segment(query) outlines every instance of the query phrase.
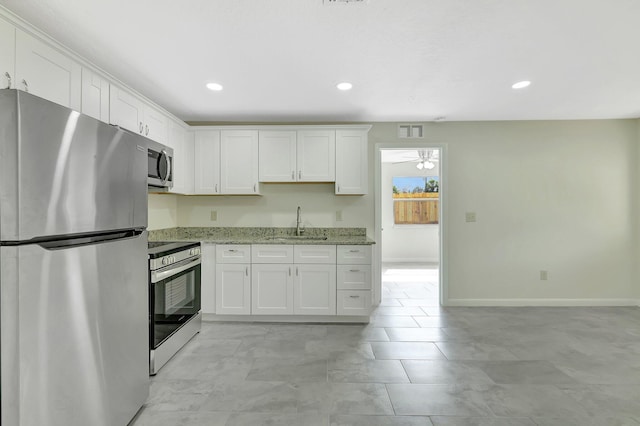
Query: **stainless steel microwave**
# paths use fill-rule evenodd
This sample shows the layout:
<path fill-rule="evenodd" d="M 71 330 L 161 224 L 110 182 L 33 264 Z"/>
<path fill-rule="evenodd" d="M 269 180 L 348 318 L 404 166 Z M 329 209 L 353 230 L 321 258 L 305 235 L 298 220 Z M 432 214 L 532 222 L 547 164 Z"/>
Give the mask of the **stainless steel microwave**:
<path fill-rule="evenodd" d="M 148 186 L 154 189 L 162 189 L 167 190 L 173 187 L 173 149 L 151 140 L 148 140 Z"/>

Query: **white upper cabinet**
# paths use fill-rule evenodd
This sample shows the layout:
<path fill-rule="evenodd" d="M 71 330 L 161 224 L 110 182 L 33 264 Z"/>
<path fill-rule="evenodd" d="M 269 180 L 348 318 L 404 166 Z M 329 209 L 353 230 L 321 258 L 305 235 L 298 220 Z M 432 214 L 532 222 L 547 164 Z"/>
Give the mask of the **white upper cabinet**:
<path fill-rule="evenodd" d="M 82 68 L 82 97 L 81 112 L 109 124 L 109 82 L 87 68 Z"/>
<path fill-rule="evenodd" d="M 142 134 L 147 137 L 162 144 L 166 144 L 167 140 L 168 132 L 169 119 L 165 114 L 154 108 L 146 104 L 143 104 L 143 118 L 144 126 Z"/>
<path fill-rule="evenodd" d="M 214 130 L 197 130 L 195 133 L 195 141 L 193 169 L 194 169 L 194 194 L 211 194 L 215 195 L 220 193 L 220 131 Z"/>
<path fill-rule="evenodd" d="M 260 175 L 260 182 L 331 182 L 335 180 L 335 129 L 325 130 L 261 130 L 259 139 Z"/>
<path fill-rule="evenodd" d="M 16 88 L 15 81 L 15 27 L 4 20 L 0 18 L 0 89 L 12 88 Z"/>
<path fill-rule="evenodd" d="M 126 90 L 111 84 L 110 89 L 110 123 L 147 137 L 165 145 L 167 139 L 169 118 L 163 113 L 147 104 L 139 98 Z"/>
<path fill-rule="evenodd" d="M 56 49 L 18 29 L 16 29 L 16 55 L 15 59 L 16 79 L 14 87 L 24 90 L 51 101 L 78 111 L 81 111 L 81 66 L 76 62 Z"/>
<path fill-rule="evenodd" d="M 335 181 L 335 130 L 303 130 L 297 132 L 297 155 L 298 181 L 313 182 L 330 182 Z"/>
<path fill-rule="evenodd" d="M 297 182 L 296 150 L 297 131 L 278 131 L 266 130 L 259 132 L 259 180 L 262 182 Z"/>
<path fill-rule="evenodd" d="M 226 194 L 258 194 L 258 130 L 222 130 L 220 137 L 220 177 L 221 193 Z"/>
<path fill-rule="evenodd" d="M 336 130 L 336 180 L 335 193 L 339 195 L 356 194 L 367 194 L 368 190 L 368 148 L 367 135 L 368 131 L 364 130 Z"/>
<path fill-rule="evenodd" d="M 129 92 L 112 84 L 110 87 L 110 123 L 119 126 L 135 133 L 142 134 L 144 130 L 143 115 L 144 104 L 140 99 Z"/>
<path fill-rule="evenodd" d="M 194 133 L 189 131 L 180 123 L 174 120 L 169 120 L 169 135 L 166 144 L 174 149 L 173 162 L 173 186 L 169 192 L 180 194 L 192 194 L 194 191 Z"/>

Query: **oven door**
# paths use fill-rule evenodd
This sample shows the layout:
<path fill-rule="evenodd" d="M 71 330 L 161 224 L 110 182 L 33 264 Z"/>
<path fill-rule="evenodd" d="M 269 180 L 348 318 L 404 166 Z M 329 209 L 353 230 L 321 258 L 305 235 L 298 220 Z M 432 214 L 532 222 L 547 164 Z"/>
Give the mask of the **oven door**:
<path fill-rule="evenodd" d="M 198 256 L 156 271 L 151 271 L 149 293 L 150 349 L 155 349 L 192 317 L 200 311 L 201 307 L 201 261 Z"/>

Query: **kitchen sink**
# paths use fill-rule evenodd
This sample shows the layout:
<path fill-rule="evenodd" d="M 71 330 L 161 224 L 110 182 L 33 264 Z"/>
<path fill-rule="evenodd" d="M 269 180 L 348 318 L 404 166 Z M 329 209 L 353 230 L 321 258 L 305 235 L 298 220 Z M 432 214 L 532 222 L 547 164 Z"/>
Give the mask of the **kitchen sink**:
<path fill-rule="evenodd" d="M 267 240 L 285 241 L 294 240 L 315 241 L 324 241 L 328 239 L 328 237 L 324 236 L 283 236 L 279 237 L 266 237 Z"/>

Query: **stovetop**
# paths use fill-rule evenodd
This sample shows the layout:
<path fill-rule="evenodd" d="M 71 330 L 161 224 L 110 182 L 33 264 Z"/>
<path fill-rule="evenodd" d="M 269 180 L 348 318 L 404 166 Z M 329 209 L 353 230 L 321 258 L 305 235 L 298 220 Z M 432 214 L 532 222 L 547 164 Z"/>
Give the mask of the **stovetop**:
<path fill-rule="evenodd" d="M 148 243 L 148 250 L 149 258 L 153 259 L 193 248 L 200 247 L 200 242 L 174 242 L 153 241 Z"/>

